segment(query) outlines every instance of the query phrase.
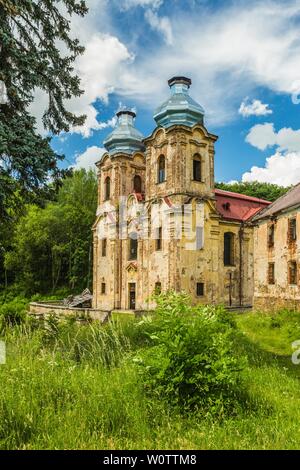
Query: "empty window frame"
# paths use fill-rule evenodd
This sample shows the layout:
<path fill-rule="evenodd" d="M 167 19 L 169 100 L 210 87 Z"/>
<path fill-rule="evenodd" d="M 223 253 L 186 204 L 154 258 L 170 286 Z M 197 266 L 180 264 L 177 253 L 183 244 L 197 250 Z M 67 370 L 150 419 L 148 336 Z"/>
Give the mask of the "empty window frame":
<path fill-rule="evenodd" d="M 203 181 L 202 180 L 202 165 L 201 158 L 199 154 L 195 154 L 193 158 L 193 180 L 199 182 Z"/>
<path fill-rule="evenodd" d="M 233 266 L 234 264 L 234 234 L 231 232 L 226 232 L 224 235 L 224 266 Z"/>
<path fill-rule="evenodd" d="M 162 155 L 161 155 L 158 160 L 158 183 L 162 183 L 164 182 L 166 178 L 165 165 L 165 157 Z"/>
<path fill-rule="evenodd" d="M 110 179 L 108 176 L 105 180 L 105 185 L 103 186 L 105 186 L 104 190 L 105 200 L 109 200 L 110 198 L 110 191 L 111 187 L 110 189 L 111 184 Z"/>
<path fill-rule="evenodd" d="M 297 237 L 297 222 L 295 217 L 291 218 L 290 218 L 288 222 L 288 241 L 291 242 L 296 241 Z"/>
<path fill-rule="evenodd" d="M 297 285 L 297 265 L 296 261 L 290 261 L 288 265 L 288 280 L 290 285 Z"/>
<path fill-rule="evenodd" d="M 204 283 L 200 282 L 197 282 L 196 287 L 196 293 L 197 297 L 203 297 L 204 295 Z"/>
<path fill-rule="evenodd" d="M 137 259 L 138 251 L 138 243 L 137 234 L 131 234 L 131 237 L 129 241 L 129 260 L 135 260 Z"/>

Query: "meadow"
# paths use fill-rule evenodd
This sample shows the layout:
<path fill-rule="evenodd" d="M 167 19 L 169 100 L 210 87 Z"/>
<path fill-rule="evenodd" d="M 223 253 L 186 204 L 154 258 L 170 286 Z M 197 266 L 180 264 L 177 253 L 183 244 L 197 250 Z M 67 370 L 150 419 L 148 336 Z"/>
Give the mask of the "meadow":
<path fill-rule="evenodd" d="M 230 323 L 230 352 L 225 346 L 221 365 L 208 343 L 205 354 L 213 355 L 212 368 L 220 367 L 215 375 L 218 383 L 223 380 L 226 385 L 235 383 L 232 375 L 240 357 L 244 364 L 238 372 L 238 392 L 230 395 L 229 406 L 223 406 L 224 389 L 221 394 L 222 400 L 216 399 L 212 407 L 206 399 L 201 406 L 188 407 L 172 400 L 179 390 L 171 380 L 173 388 L 168 390 L 169 377 L 162 383 L 160 369 L 154 386 L 147 374 L 148 366 L 142 373 L 139 363 L 142 356 L 153 365 L 161 353 L 161 341 L 170 352 L 170 338 L 149 320 L 133 320 L 108 324 L 104 327 L 96 323 L 80 324 L 73 319 L 59 322 L 54 316 L 43 322 L 27 318 L 20 306 L 16 322 L 8 314 L 13 312 L 11 303 L 9 307 L 2 306 L 0 312 L 1 325 L 0 339 L 7 343 L 7 363 L 0 366 L 0 449 L 296 449 L 300 447 L 299 423 L 300 419 L 300 395 L 299 390 L 300 366 L 291 362 L 292 342 L 300 338 L 300 313 L 285 311 L 269 314 L 254 312 L 233 315 L 225 321 Z M 184 328 L 175 332 L 178 343 L 172 353 L 175 360 L 184 355 L 183 348 L 191 343 Z M 204 315 L 211 320 L 216 312 L 212 310 L 205 310 Z M 210 330 L 203 330 L 203 324 L 197 331 L 208 336 Z M 222 324 L 216 335 L 223 339 Z M 193 336 L 193 346 L 199 340 Z M 177 381 L 183 380 L 182 372 Z M 186 309 L 181 303 L 179 310 Z M 207 381 L 210 376 L 202 376 Z"/>

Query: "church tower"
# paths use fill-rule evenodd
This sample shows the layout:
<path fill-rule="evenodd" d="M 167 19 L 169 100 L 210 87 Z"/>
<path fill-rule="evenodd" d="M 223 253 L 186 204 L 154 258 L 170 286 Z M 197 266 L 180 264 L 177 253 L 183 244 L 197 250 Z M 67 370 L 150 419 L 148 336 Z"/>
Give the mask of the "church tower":
<path fill-rule="evenodd" d="M 126 308 L 128 301 L 127 296 L 124 295 L 126 282 L 124 274 L 130 257 L 130 249 L 134 250 L 133 257 L 138 249 L 136 242 L 134 247 L 130 245 L 130 241 L 119 236 L 119 216 L 118 211 L 122 200 L 130 197 L 142 199 L 145 189 L 145 164 L 143 136 L 134 126 L 135 112 L 128 110 L 122 110 L 117 113 L 117 124 L 115 128 L 107 137 L 103 144 L 107 151 L 96 165 L 98 169 L 98 200 L 97 219 L 94 225 L 94 277 L 93 290 L 94 308 L 101 308 L 109 310 L 121 308 Z"/>
<path fill-rule="evenodd" d="M 179 76 L 169 80 L 170 96 L 155 112 L 154 116 L 157 126 L 151 136 L 145 140 L 147 151 L 147 179 L 148 183 L 146 197 L 150 199 L 158 195 L 175 194 L 200 195 L 207 198 L 214 198 L 214 144 L 217 139 L 215 135 L 209 133 L 204 126 L 204 109 L 190 97 L 189 91 L 191 79 Z"/>

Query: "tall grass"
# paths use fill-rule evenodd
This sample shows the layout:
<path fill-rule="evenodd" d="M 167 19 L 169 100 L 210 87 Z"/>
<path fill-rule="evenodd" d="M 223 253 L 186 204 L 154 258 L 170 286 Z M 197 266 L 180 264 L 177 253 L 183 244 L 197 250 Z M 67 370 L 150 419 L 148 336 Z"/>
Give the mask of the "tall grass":
<path fill-rule="evenodd" d="M 288 333 L 298 322 L 299 317 L 286 314 L 280 316 L 281 325 L 274 326 L 274 319 L 258 314 L 249 314 L 238 317 L 238 330 L 234 346 L 236 354 L 247 355 L 249 366 L 242 372 L 250 407 L 238 406 L 234 413 L 227 413 L 220 418 L 208 412 L 204 415 L 176 411 L 167 404 L 163 397 L 145 395 L 144 388 L 134 358 L 150 346 L 149 337 L 153 332 L 151 322 L 132 321 L 125 325 L 109 324 L 104 328 L 96 323 L 80 325 L 73 321 L 58 322 L 54 317 L 44 323 L 31 321 L 4 328 L 1 335 L 7 344 L 7 363 L 0 366 L 0 449 L 209 449 L 295 449 L 300 447 L 299 424 L 300 417 L 299 366 L 292 365 L 286 342 Z M 269 335 L 277 339 L 275 352 L 270 342 Z"/>

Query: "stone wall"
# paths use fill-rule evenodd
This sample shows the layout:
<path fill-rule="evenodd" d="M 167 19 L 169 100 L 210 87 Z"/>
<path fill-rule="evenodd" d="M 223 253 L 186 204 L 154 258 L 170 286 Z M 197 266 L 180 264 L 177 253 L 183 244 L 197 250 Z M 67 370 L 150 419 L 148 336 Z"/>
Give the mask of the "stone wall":
<path fill-rule="evenodd" d="M 52 313 L 58 316 L 74 316 L 87 319 L 88 320 L 97 320 L 101 322 L 105 322 L 110 312 L 98 309 L 84 308 L 69 308 L 62 305 L 61 302 L 32 302 L 29 306 L 29 313 L 36 316 L 46 316 Z"/>
<path fill-rule="evenodd" d="M 255 282 L 254 287 L 254 307 L 257 309 L 263 309 L 296 308 L 300 311 L 300 242 L 300 208 L 280 214 L 272 220 L 263 220 L 255 227 L 254 240 L 254 255 L 255 263 L 254 278 Z M 289 219 L 296 217 L 297 223 L 297 240 L 290 242 L 288 233 Z M 297 284 L 290 284 L 288 268 L 290 260 L 297 262 Z M 268 241 L 268 228 L 270 224 L 274 224 L 274 245 L 269 246 Z M 274 273 L 275 275 L 274 284 L 270 284 L 268 277 L 268 271 L 269 263 L 274 263 Z"/>

